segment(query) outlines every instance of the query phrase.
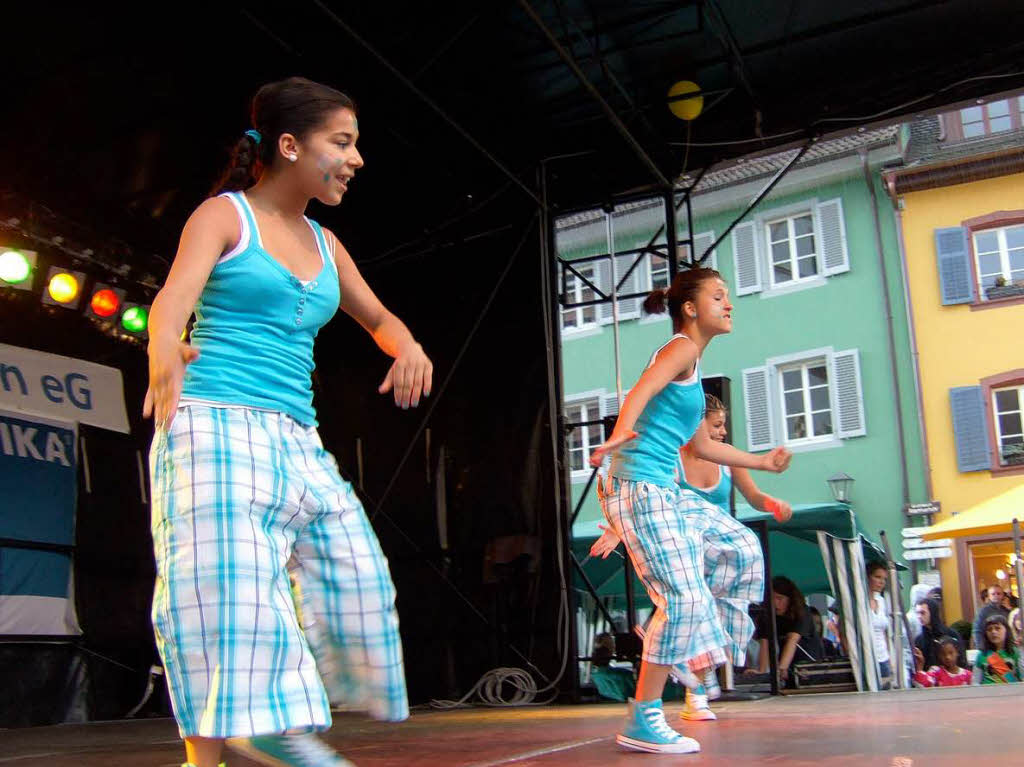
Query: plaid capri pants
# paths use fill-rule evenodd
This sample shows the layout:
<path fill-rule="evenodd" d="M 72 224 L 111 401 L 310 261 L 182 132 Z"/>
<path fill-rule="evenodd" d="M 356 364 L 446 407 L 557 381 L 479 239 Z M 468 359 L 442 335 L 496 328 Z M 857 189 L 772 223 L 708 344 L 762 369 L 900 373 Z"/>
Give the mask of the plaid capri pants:
<path fill-rule="evenodd" d="M 170 429 L 157 431 L 151 450 L 152 528 L 157 568 L 152 617 L 173 706 L 182 737 L 237 737 L 325 729 L 331 725 L 330 702 L 366 710 L 375 718 L 396 721 L 409 716 L 394 590 L 385 558 L 360 503 L 313 427 L 303 427 L 285 414 L 242 408 L 211 407 L 191 404 L 180 407 Z"/>
<path fill-rule="evenodd" d="M 677 487 L 609 477 L 600 492 L 602 509 L 605 517 L 624 544 L 628 555 L 655 608 L 645 633 L 642 658 L 646 662 L 665 665 L 688 663 L 696 668 L 725 663 L 725 648 L 730 644 L 715 608 L 715 601 L 704 574 L 703 535 L 696 522 L 706 503 L 697 496 L 684 493 Z"/>
<path fill-rule="evenodd" d="M 679 489 L 686 499 L 680 508 L 694 534 L 701 538 L 704 555 L 704 576 L 715 603 L 720 624 L 729 639 L 727 647 L 735 664 L 744 666 L 747 646 L 754 632 L 754 624 L 748 613 L 749 603 L 764 600 L 764 560 L 760 540 L 749 528 L 715 505 L 688 490 Z"/>

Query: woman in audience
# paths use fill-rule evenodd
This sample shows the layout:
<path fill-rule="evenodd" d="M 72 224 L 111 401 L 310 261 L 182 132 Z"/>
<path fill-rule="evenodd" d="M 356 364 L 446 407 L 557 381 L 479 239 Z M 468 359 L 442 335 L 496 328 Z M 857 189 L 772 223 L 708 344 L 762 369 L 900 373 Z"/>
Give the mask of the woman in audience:
<path fill-rule="evenodd" d="M 932 666 L 925 671 L 924 657 L 920 649 L 915 647 L 914 652 L 916 671 L 914 678 L 919 685 L 924 687 L 947 686 L 962 686 L 971 684 L 971 672 L 960 665 L 960 659 L 961 649 L 956 638 L 949 636 L 943 636 L 935 641 L 936 649 L 935 653 L 939 664 Z"/>
<path fill-rule="evenodd" d="M 939 651 L 942 640 L 947 639 L 957 647 L 957 661 L 962 668 L 967 666 L 965 651 L 961 638 L 957 633 L 942 622 L 940 606 L 934 599 L 920 599 L 915 606 L 916 619 L 923 628 L 915 640 L 914 657 L 919 669 L 929 669 L 940 664 Z"/>
<path fill-rule="evenodd" d="M 872 562 L 867 567 L 868 583 L 870 594 L 871 619 L 876 660 L 882 684 L 882 690 L 891 688 L 892 670 L 889 651 L 890 645 L 890 625 L 888 605 L 884 593 L 888 576 L 888 570 L 885 564 L 881 562 Z"/>
<path fill-rule="evenodd" d="M 987 617 L 983 627 L 980 651 L 975 663 L 972 682 L 976 684 L 990 684 L 1013 683 L 1021 681 L 1020 656 L 1010 637 L 1010 630 L 1007 618 L 998 612 Z"/>
<path fill-rule="evenodd" d="M 772 581 L 774 615 L 779 643 L 779 657 L 778 664 L 780 680 L 791 687 L 790 668 L 796 662 L 822 659 L 813 654 L 814 628 L 812 618 L 803 595 L 794 582 L 783 576 L 775 576 Z M 757 623 L 755 637 L 759 642 L 758 673 L 768 673 L 770 660 L 769 649 L 770 630 L 767 614 L 763 610 Z"/>

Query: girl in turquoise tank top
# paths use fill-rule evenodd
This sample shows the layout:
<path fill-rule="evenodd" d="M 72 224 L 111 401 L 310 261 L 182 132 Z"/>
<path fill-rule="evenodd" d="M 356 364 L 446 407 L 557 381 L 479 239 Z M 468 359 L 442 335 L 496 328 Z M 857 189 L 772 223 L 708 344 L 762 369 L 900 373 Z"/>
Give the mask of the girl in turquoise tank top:
<path fill-rule="evenodd" d="M 717 613 L 715 599 L 704 576 L 703 531 L 697 522 L 702 508 L 715 508 L 694 494 L 681 491 L 674 478 L 680 445 L 691 443 L 697 456 L 720 464 L 778 472 L 787 468 L 791 455 L 779 447 L 764 455 L 753 455 L 711 439 L 704 421 L 704 395 L 700 382 L 699 359 L 713 338 L 732 330 L 732 309 L 728 288 L 716 270 L 698 268 L 679 271 L 668 290 L 655 290 L 643 304 L 647 313 L 668 311 L 673 322 L 674 337 L 655 352 L 648 366 L 622 404 L 612 435 L 591 455 L 591 464 L 599 467 L 605 455 L 612 454 L 611 469 L 600 493 L 603 513 L 615 534 L 622 540 L 633 565 L 656 609 L 645 633 L 641 667 L 636 694 L 616 742 L 629 749 L 659 753 L 699 752 L 699 743 L 676 732 L 666 723 L 661 705 L 662 690 L 673 666 L 687 668 L 690 677 L 702 678 L 727 659 L 733 644 Z"/>
<path fill-rule="evenodd" d="M 408 717 L 408 707 L 394 590 L 387 563 L 360 502 L 316 432 L 311 385 L 314 337 L 339 307 L 368 331 L 383 353 L 395 359 L 379 389 L 405 410 L 431 392 L 432 364 L 405 325 L 379 301 L 336 236 L 303 215 L 311 199 L 338 206 L 364 161 L 356 147 L 359 131 L 354 102 L 335 89 L 300 78 L 291 78 L 262 87 L 251 103 L 252 127 L 236 143 L 232 164 L 215 196 L 202 203 L 187 221 L 170 274 L 152 306 L 149 333 L 149 387 L 143 412 L 157 423 L 151 454 L 153 532 L 157 569 L 153 606 L 154 629 L 189 767 L 218 767 L 225 743 L 257 763 L 277 766 L 350 765 L 313 734 L 331 726 L 331 704 L 363 709 L 376 718 L 395 721 Z M 197 314 L 190 343 L 182 338 L 191 313 Z"/>
<path fill-rule="evenodd" d="M 730 513 L 729 502 L 730 492 L 733 485 L 755 510 L 772 513 L 779 522 L 786 522 L 792 517 L 792 509 L 788 503 L 768 495 L 760 490 L 747 469 L 740 467 L 734 469 L 700 458 L 688 444 L 679 449 L 678 482 L 681 487 L 703 497 L 726 513 Z M 723 402 L 712 394 L 705 394 L 705 424 L 711 439 L 723 443 L 728 433 L 727 424 L 727 411 Z"/>

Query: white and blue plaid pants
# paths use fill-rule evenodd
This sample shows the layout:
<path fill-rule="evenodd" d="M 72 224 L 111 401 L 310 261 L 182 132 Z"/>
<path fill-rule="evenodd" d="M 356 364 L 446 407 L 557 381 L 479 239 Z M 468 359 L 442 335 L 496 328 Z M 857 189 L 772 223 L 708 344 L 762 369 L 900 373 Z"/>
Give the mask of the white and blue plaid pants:
<path fill-rule="evenodd" d="M 730 655 L 735 662 L 742 662 L 755 626 L 747 613 L 750 602 L 763 600 L 764 564 L 759 540 L 747 527 L 696 494 L 679 488 L 609 477 L 598 485 L 605 517 L 625 545 L 629 557 L 656 609 L 645 631 L 643 660 L 672 666 L 686 662 L 696 669 L 724 663 Z"/>
<path fill-rule="evenodd" d="M 611 477 L 605 480 L 600 502 L 605 517 L 624 544 L 628 555 L 655 608 L 645 633 L 642 658 L 646 662 L 666 665 L 695 664 L 701 667 L 725 662 L 724 649 L 729 642 L 716 613 L 714 598 L 704 577 L 704 555 L 701 536 L 694 524 L 693 515 L 686 512 L 686 506 L 699 504 L 675 487 Z"/>
<path fill-rule="evenodd" d="M 180 407 L 169 431 L 158 430 L 151 449 L 152 523 L 157 569 L 152 615 L 174 710 L 182 736 L 237 737 L 329 728 L 331 702 L 365 709 L 376 718 L 397 721 L 409 716 L 394 590 L 386 560 L 357 496 L 340 476 L 334 459 L 323 447 L 315 428 L 302 426 L 284 414 L 250 409 L 186 405 Z"/>
<path fill-rule="evenodd" d="M 704 556 L 704 576 L 715 602 L 719 621 L 729 640 L 727 648 L 735 665 L 745 665 L 747 646 L 756 627 L 748 612 L 750 602 L 761 602 L 764 598 L 764 560 L 760 540 L 747 526 L 691 491 L 680 490 L 687 497 L 681 512 L 686 518 L 695 534 L 701 537 Z"/>

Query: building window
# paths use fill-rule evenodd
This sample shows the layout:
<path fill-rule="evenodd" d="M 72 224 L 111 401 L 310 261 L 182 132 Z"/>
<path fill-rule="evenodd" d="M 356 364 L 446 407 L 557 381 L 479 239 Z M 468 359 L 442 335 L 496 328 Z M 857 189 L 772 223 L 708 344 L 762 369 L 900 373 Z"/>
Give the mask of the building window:
<path fill-rule="evenodd" d="M 776 286 L 798 282 L 816 277 L 819 273 L 813 217 L 810 212 L 766 222 L 765 228 L 770 259 L 770 269 L 772 285 Z"/>
<path fill-rule="evenodd" d="M 1010 100 L 1001 100 L 992 103 L 960 109 L 960 118 L 963 137 L 967 139 L 1012 130 L 1012 122 L 1010 104 Z"/>
<path fill-rule="evenodd" d="M 598 325 L 598 304 L 586 306 L 566 308 L 562 308 L 562 331 L 581 329 Z M 569 269 L 564 269 L 565 303 L 574 304 L 593 300 L 597 298 L 594 290 Z M 597 284 L 596 270 L 593 262 L 572 267 L 580 274 L 593 284 Z"/>
<path fill-rule="evenodd" d="M 779 368 L 780 390 L 782 401 L 782 413 L 785 426 L 785 438 L 787 443 L 807 441 L 833 437 L 833 422 L 827 362 L 822 359 Z"/>
<path fill-rule="evenodd" d="M 670 286 L 670 275 L 668 259 L 651 253 L 650 258 L 649 270 L 651 286 L 651 290 L 666 289 Z"/>
<path fill-rule="evenodd" d="M 568 451 L 570 468 L 575 476 L 577 472 L 584 473 L 589 469 L 588 459 L 592 451 L 603 442 L 603 426 L 600 422 L 600 397 L 595 397 L 566 403 L 565 416 L 568 432 Z M 597 422 L 589 425 L 572 426 L 572 424 L 583 424 L 589 421 Z"/>
<path fill-rule="evenodd" d="M 1022 413 L 1024 402 L 1024 384 L 992 391 L 993 403 L 999 459 L 999 466 L 1015 465 L 1024 465 L 1024 428 L 1022 428 Z"/>
<path fill-rule="evenodd" d="M 980 287 L 979 295 L 985 295 L 988 288 L 999 286 L 1012 285 L 1017 282 L 1024 282 L 1024 224 L 1000 228 L 980 230 L 973 233 L 973 241 L 977 271 Z"/>

